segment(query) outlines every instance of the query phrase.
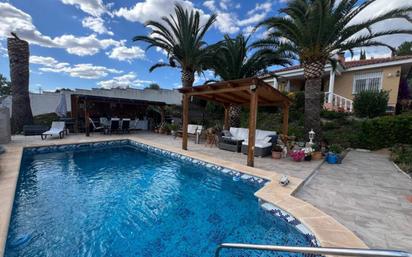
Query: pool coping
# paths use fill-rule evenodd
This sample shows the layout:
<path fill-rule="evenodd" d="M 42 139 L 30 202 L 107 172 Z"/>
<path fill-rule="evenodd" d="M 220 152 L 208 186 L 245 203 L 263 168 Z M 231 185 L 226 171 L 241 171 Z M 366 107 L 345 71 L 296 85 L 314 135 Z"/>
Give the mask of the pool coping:
<path fill-rule="evenodd" d="M 85 141 L 70 140 L 60 141 L 51 141 L 46 144 L 31 144 L 26 146 L 9 144 L 5 145 L 6 149 L 6 153 L 0 155 L 0 256 L 4 255 L 5 246 L 12 209 L 19 171 L 24 148 L 51 146 L 55 146 L 99 142 L 113 141 L 122 139 L 133 141 L 198 160 L 216 165 L 269 181 L 254 194 L 259 199 L 264 203 L 268 203 L 275 208 L 279 208 L 292 216 L 298 220 L 313 233 L 321 247 L 338 247 L 367 248 L 366 244 L 351 231 L 333 218 L 310 204 L 302 200 L 295 197 L 294 194 L 297 190 L 305 181 L 295 177 L 289 176 L 290 184 L 285 187 L 281 186 L 278 182 L 281 176 L 280 173 L 276 173 L 232 162 L 214 158 L 206 155 L 156 143 L 152 141 L 134 137 L 111 137 L 110 139 L 106 138 L 89 138 Z"/>

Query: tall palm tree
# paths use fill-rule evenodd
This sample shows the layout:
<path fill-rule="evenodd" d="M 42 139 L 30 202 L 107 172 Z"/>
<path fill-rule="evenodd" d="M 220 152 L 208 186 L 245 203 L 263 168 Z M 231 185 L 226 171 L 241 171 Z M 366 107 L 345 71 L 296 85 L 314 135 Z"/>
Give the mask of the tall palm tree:
<path fill-rule="evenodd" d="M 376 31 L 371 27 L 379 22 L 395 18 L 407 19 L 410 23 L 409 13 L 412 7 L 393 9 L 379 15 L 371 15 L 371 18 L 363 19 L 358 14 L 364 14 L 375 0 L 368 0 L 364 1 L 356 0 L 292 0 L 280 12 L 283 16 L 269 18 L 261 23 L 269 32 L 268 38 L 256 43 L 255 46 L 264 48 L 279 45 L 288 49 L 300 62 L 304 70 L 305 84 L 305 135 L 312 128 L 320 136 L 320 119 L 321 79 L 325 65 L 329 60 L 334 68 L 337 62 L 333 57 L 338 53 L 348 51 L 352 53 L 354 48 L 377 46 L 385 46 L 393 50 L 391 46 L 379 41 L 377 37 L 396 34 L 412 34 L 412 29 L 388 29 L 381 31 Z M 355 18 L 361 18 L 359 22 L 354 22 Z"/>
<path fill-rule="evenodd" d="M 167 52 L 169 62 L 165 63 L 161 62 L 154 65 L 150 68 L 150 72 L 157 68 L 167 66 L 181 69 L 181 79 L 183 87 L 192 87 L 194 80 L 194 76 L 195 72 L 201 72 L 203 68 L 204 59 L 209 53 L 207 45 L 203 39 L 207 31 L 216 20 L 216 15 L 211 15 L 203 26 L 201 25 L 199 12 L 193 10 L 189 11 L 184 9 L 180 4 L 175 4 L 175 13 L 167 17 L 162 17 L 163 22 L 159 22 L 151 20 L 144 25 L 152 30 L 149 35 L 136 36 L 132 39 L 135 41 L 142 41 L 149 44 L 148 48 L 157 47 Z"/>
<path fill-rule="evenodd" d="M 12 132 L 16 133 L 21 131 L 24 125 L 29 125 L 33 123 L 33 117 L 30 104 L 29 89 L 29 57 L 30 55 L 28 42 L 17 37 L 16 33 L 12 33 L 13 38 L 8 38 L 7 41 L 9 60 L 11 84 L 12 102 L 12 115 L 11 124 Z"/>
<path fill-rule="evenodd" d="M 268 66 L 275 65 L 282 65 L 282 66 L 290 64 L 290 56 L 281 49 L 262 49 L 252 53 L 251 44 L 249 44 L 250 36 L 248 37 L 240 34 L 233 38 L 228 35 L 225 35 L 223 40 L 210 47 L 212 52 L 211 57 L 206 62 L 207 67 L 214 71 L 215 75 L 219 76 L 223 80 L 232 80 L 257 76 L 265 71 Z M 240 114 L 241 108 L 237 105 L 231 105 L 229 111 L 230 126 L 236 127 L 240 127 Z"/>

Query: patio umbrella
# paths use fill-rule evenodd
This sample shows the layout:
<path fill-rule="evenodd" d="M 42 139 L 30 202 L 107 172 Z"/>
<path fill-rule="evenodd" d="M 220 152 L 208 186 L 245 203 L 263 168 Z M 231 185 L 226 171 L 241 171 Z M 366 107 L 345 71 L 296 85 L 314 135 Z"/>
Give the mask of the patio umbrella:
<path fill-rule="evenodd" d="M 59 101 L 57 106 L 55 112 L 59 117 L 65 117 L 67 112 L 67 108 L 66 99 L 65 95 L 62 92 L 59 97 Z"/>

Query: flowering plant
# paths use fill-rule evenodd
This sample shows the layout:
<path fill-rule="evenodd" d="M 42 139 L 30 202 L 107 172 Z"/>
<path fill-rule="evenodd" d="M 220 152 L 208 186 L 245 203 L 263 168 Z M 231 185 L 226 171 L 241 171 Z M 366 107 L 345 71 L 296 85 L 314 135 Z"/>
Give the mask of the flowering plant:
<path fill-rule="evenodd" d="M 295 150 L 291 152 L 290 155 L 294 161 L 301 161 L 305 156 L 305 151 L 303 150 Z"/>
<path fill-rule="evenodd" d="M 314 153 L 314 149 L 312 147 L 308 146 L 309 147 L 305 147 L 303 150 L 305 154 L 305 156 L 308 156 L 312 154 L 313 151 Z"/>

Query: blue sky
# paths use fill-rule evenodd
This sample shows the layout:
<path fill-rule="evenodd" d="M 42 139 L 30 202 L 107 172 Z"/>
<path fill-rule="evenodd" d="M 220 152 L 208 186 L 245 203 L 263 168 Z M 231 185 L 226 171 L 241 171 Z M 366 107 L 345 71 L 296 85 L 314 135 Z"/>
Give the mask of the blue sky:
<path fill-rule="evenodd" d="M 166 0 L 147 0 L 143 1 L 129 0 L 116 1 L 110 0 L 0 0 L 0 72 L 9 78 L 8 60 L 5 40 L 10 31 L 16 31 L 23 38 L 30 42 L 31 58 L 30 90 L 36 91 L 40 88 L 44 90 L 53 90 L 57 88 L 81 88 L 125 86 L 143 87 L 152 82 L 158 83 L 164 88 L 174 88 L 180 86 L 180 71 L 169 68 L 160 68 L 149 74 L 148 68 L 156 62 L 167 59 L 163 53 L 154 49 L 145 52 L 145 43 L 132 43 L 131 38 L 136 35 L 147 34 L 148 30 L 142 24 L 148 19 L 156 20 L 172 11 L 174 1 Z M 248 33 L 255 23 L 278 13 L 279 8 L 285 5 L 286 0 L 269 1 L 265 0 L 249 1 L 222 0 L 196 1 L 175 0 L 186 7 L 198 9 L 205 19 L 211 12 L 218 13 L 218 21 L 206 36 L 206 42 L 213 43 L 221 39 L 224 33 L 235 35 L 239 33 Z M 378 56 L 388 54 L 383 49 L 372 49 L 369 53 Z M 379 0 L 381 4 L 380 8 L 403 2 L 396 0 L 389 4 L 385 1 Z M 264 31 L 257 31 L 253 36 L 257 38 L 263 36 Z M 391 45 L 397 45 L 404 39 L 396 38 Z M 201 83 L 203 78 L 197 78 L 195 83 Z M 212 73 L 205 73 L 209 78 Z"/>

